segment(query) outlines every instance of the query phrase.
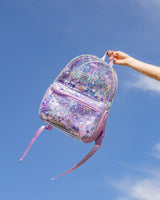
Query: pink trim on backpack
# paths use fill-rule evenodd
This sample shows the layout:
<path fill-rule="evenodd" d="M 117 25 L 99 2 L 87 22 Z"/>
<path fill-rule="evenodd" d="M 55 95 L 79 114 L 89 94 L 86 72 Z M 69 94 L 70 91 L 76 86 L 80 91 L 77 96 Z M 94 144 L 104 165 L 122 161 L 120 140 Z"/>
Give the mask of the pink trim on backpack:
<path fill-rule="evenodd" d="M 62 84 L 58 85 L 56 89 L 52 83 L 47 90 L 42 100 L 40 108 L 40 114 L 42 113 L 43 115 L 41 119 L 51 125 L 42 126 L 38 129 L 21 158 L 20 161 L 21 163 L 28 152 L 32 145 L 42 132 L 46 129 L 51 130 L 55 126 L 59 127 L 67 132 L 73 137 L 73 134 L 78 140 L 77 132 L 81 140 L 85 143 L 90 143 L 96 141 L 93 147 L 87 155 L 77 164 L 69 170 L 54 178 L 50 178 L 53 180 L 66 174 L 76 169 L 86 162 L 101 146 L 104 139 L 105 133 L 106 122 L 108 117 L 109 110 L 115 93 L 117 84 L 117 77 L 115 72 L 112 67 L 113 65 L 113 59 L 109 61 L 109 64 L 105 63 L 107 51 L 104 56 L 100 59 L 94 56 L 84 55 L 77 57 L 68 63 L 67 65 L 54 82 L 56 84 Z M 58 79 L 65 71 L 70 66 L 72 70 L 75 64 L 77 68 L 79 61 L 80 62 L 79 66 L 83 67 L 90 64 L 94 69 L 92 70 L 92 74 L 96 73 L 99 69 L 98 67 L 103 66 L 102 76 L 96 75 L 96 79 L 104 81 L 105 78 L 104 86 L 111 89 L 103 89 L 103 81 L 99 85 L 100 90 L 96 90 L 97 92 L 102 91 L 99 99 L 99 93 L 96 97 L 96 100 L 92 98 L 94 92 L 88 97 L 87 95 L 76 91 L 78 90 L 72 90 L 73 88 L 68 87 L 64 84 L 58 83 Z M 71 120 L 67 122 L 69 114 L 71 101 L 74 109 L 75 109 L 73 113 L 78 113 L 78 116 L 81 116 L 81 118 L 76 118 L 78 127 L 71 127 L 75 124 L 71 124 L 72 119 L 74 115 L 70 115 Z M 83 124 L 84 120 L 85 115 L 87 115 L 87 119 L 89 122 L 86 128 L 83 128 L 86 124 Z M 67 115 L 63 116 L 57 113 L 60 109 L 60 113 L 63 113 L 63 110 L 67 111 Z M 81 122 L 83 125 L 81 130 L 78 125 L 80 119 L 82 119 Z M 87 86 L 89 89 L 93 89 L 95 85 L 90 86 L 87 81 Z M 63 107 L 61 103 L 64 99 L 67 106 Z M 66 75 L 60 80 L 64 83 L 63 80 L 67 80 Z M 63 124 L 60 120 L 64 121 L 65 116 L 66 120 Z M 106 97 L 105 101 L 103 103 L 103 97 Z M 88 129 L 91 131 L 91 134 L 86 134 L 89 133 Z M 81 107 L 82 112 L 78 112 Z M 52 102 L 48 106 L 48 102 Z M 56 107 L 56 105 L 60 105 L 60 107 Z M 94 120 L 92 121 L 89 121 L 91 118 Z M 55 113 L 55 106 L 56 108 L 56 116 Z M 66 129 L 65 125 L 67 126 L 68 123 L 68 127 Z M 88 126 L 91 126 L 91 129 L 88 128 Z M 86 81 L 82 81 L 82 86 L 84 82 Z M 108 94 L 106 91 L 109 91 L 109 96 Z M 85 109 L 90 111 L 88 113 Z M 75 132 L 72 132 L 74 128 Z M 85 132 L 81 131 L 85 129 Z M 73 73 L 76 71 L 71 71 Z M 69 111 L 67 110 L 69 107 Z M 79 88 L 79 81 L 78 86 Z"/>
<path fill-rule="evenodd" d="M 98 125 L 95 130 L 92 136 L 88 138 L 82 138 L 82 141 L 85 143 L 90 143 L 97 139 L 97 138 L 103 130 L 104 131 L 105 131 L 106 121 L 108 116 L 108 112 L 109 111 L 105 110 L 98 124 Z"/>

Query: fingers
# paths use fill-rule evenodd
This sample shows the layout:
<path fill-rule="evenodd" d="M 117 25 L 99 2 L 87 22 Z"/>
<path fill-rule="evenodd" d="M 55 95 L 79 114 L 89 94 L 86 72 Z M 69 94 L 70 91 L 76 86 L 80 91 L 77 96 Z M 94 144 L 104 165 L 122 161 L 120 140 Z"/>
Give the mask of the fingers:
<path fill-rule="evenodd" d="M 123 59 L 114 58 L 113 60 L 113 64 L 122 65 L 126 65 L 126 61 Z"/>
<path fill-rule="evenodd" d="M 115 52 L 110 50 L 108 51 L 107 52 L 108 57 L 114 56 L 113 55 L 114 53 Z"/>
<path fill-rule="evenodd" d="M 115 58 L 113 60 L 113 64 L 120 64 L 120 60 L 119 60 Z"/>
<path fill-rule="evenodd" d="M 117 52 L 110 50 L 107 52 L 107 54 L 109 58 L 109 59 L 113 59 L 114 58 L 118 59 L 118 52 Z"/>
<path fill-rule="evenodd" d="M 119 58 L 119 52 L 114 52 L 113 57 L 117 59 Z"/>
<path fill-rule="evenodd" d="M 109 60 L 112 60 L 113 58 L 113 63 L 119 65 L 123 65 L 128 66 L 128 63 L 131 57 L 127 54 L 123 52 L 119 51 L 115 51 L 109 50 L 107 53 L 107 54 L 109 58 Z"/>
<path fill-rule="evenodd" d="M 108 57 L 110 57 L 118 59 L 122 59 L 127 57 L 128 55 L 120 51 L 116 51 L 110 50 L 107 52 Z"/>
<path fill-rule="evenodd" d="M 107 50 L 107 54 L 109 58 L 109 62 L 110 61 L 113 59 L 114 51 L 109 50 L 108 52 Z"/>
<path fill-rule="evenodd" d="M 109 58 L 109 60 L 112 60 L 113 58 L 113 63 L 116 64 L 120 64 L 120 61 L 118 57 L 120 56 L 118 56 L 119 52 L 117 50 L 117 52 L 110 50 L 107 52 L 107 54 Z"/>

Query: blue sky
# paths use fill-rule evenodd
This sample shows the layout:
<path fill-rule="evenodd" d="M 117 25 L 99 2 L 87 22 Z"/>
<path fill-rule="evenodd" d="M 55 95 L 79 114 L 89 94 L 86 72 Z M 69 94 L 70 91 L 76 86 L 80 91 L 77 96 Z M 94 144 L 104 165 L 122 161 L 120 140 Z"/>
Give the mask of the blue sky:
<path fill-rule="evenodd" d="M 49 179 L 68 169 L 78 162 L 91 148 L 93 144 L 85 144 L 68 137 L 57 130 L 45 131 L 35 143 L 21 165 L 19 159 L 36 131 L 43 124 L 38 115 L 38 111 L 40 103 L 45 91 L 67 63 L 76 56 L 83 54 L 91 54 L 102 57 L 106 50 L 110 49 L 123 51 L 145 62 L 160 66 L 160 59 L 159 55 L 160 49 L 159 42 L 160 28 L 159 24 L 160 12 L 160 2 L 156 0 L 111 0 L 83 0 L 79 1 L 69 0 L 6 0 L 0 2 L 0 62 L 1 70 L 0 77 L 1 99 L 1 125 L 0 156 L 1 160 L 0 169 L 0 198 L 4 200 L 14 199 L 19 200 L 33 200 L 37 199 L 58 200 L 68 199 L 75 200 L 89 199 L 132 200 L 160 200 L 160 140 L 159 127 L 160 83 L 144 76 L 126 67 L 120 66 L 114 66 L 118 75 L 119 83 L 116 95 L 107 122 L 105 139 L 102 148 L 83 166 L 72 173 L 53 181 Z"/>

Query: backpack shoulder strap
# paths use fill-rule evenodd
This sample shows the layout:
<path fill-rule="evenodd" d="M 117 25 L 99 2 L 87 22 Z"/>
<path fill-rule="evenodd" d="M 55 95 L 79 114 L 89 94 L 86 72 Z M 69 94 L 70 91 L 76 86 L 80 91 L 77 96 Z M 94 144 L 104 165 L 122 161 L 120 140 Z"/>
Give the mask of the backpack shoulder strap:
<path fill-rule="evenodd" d="M 32 145 L 39 136 L 45 129 L 50 130 L 52 129 L 52 126 L 48 125 L 49 126 L 41 126 L 37 131 L 32 139 L 24 153 L 20 159 L 20 161 L 21 163 L 28 152 Z"/>
<path fill-rule="evenodd" d="M 93 147 L 87 155 L 77 164 L 72 168 L 65 172 L 60 175 L 53 178 L 51 178 L 51 180 L 55 180 L 55 179 L 60 177 L 71 172 L 79 167 L 83 164 L 91 157 L 92 157 L 92 156 L 101 146 L 101 144 L 104 138 L 105 130 L 105 128 L 101 133 L 99 137 L 95 140 L 95 143 Z"/>

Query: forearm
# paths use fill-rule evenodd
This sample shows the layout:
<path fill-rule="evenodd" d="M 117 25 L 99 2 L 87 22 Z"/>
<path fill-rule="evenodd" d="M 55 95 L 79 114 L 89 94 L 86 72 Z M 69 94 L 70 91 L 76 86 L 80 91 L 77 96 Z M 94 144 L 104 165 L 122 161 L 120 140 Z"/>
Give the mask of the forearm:
<path fill-rule="evenodd" d="M 129 67 L 130 67 L 135 70 L 145 75 L 160 81 L 160 67 L 159 67 L 145 63 L 135 59 L 131 57 L 128 60 L 127 64 L 125 65 Z"/>

